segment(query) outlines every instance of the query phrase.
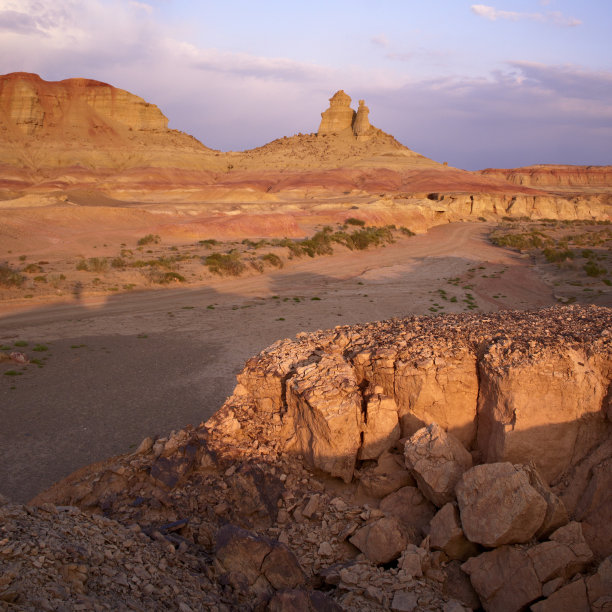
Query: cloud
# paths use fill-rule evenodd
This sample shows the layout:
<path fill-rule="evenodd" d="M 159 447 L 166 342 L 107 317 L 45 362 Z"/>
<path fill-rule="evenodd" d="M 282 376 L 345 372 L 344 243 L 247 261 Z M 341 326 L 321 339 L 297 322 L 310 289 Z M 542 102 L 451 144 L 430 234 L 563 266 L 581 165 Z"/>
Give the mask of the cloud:
<path fill-rule="evenodd" d="M 564 16 L 560 11 L 552 11 L 545 13 L 524 13 L 497 9 L 488 5 L 476 4 L 471 6 L 472 12 L 479 16 L 492 21 L 502 20 L 519 21 L 526 20 L 544 23 L 550 23 L 557 26 L 566 27 L 574 27 L 582 24 L 579 19 Z"/>
<path fill-rule="evenodd" d="M 269 80 L 310 81 L 319 80 L 329 74 L 329 70 L 317 65 L 300 62 L 284 58 L 273 58 L 256 56 L 242 53 L 221 52 L 215 49 L 205 50 L 199 50 L 193 49 L 194 58 L 193 66 L 200 70 L 232 74 L 252 78 Z"/>
<path fill-rule="evenodd" d="M 384 34 L 380 34 L 370 38 L 370 42 L 375 46 L 376 46 L 384 48 L 388 48 L 390 44 L 388 39 L 387 38 Z"/>
<path fill-rule="evenodd" d="M 409 79 L 400 63 L 388 62 L 391 67 L 333 66 L 254 54 L 230 52 L 187 43 L 175 28 L 171 37 L 156 15 L 125 0 L 54 0 L 53 5 L 43 0 L 0 0 L 0 16 L 8 11 L 19 14 L 4 15 L 5 29 L 0 37 L 0 73 L 19 71 L 36 72 L 49 81 L 78 76 L 97 79 L 127 90 L 159 106 L 174 128 L 188 132 L 212 148 L 240 150 L 257 146 L 284 135 L 315 131 L 330 96 L 341 87 L 355 100 L 366 99 L 373 124 L 390 133 L 411 148 L 437 160 L 472 169 L 490 166 L 507 167 L 537 163 L 612 163 L 612 72 L 592 71 L 580 66 L 556 66 L 513 60 L 497 72 L 478 78 L 456 77 Z M 384 52 L 397 60 L 433 63 L 432 50 L 415 48 L 411 54 L 389 47 Z"/>

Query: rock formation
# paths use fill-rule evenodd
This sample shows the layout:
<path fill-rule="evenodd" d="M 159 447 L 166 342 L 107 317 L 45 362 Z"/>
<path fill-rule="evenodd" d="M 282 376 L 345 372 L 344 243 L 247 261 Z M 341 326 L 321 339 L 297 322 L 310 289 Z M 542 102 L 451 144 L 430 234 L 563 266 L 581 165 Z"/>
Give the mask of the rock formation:
<path fill-rule="evenodd" d="M 72 603 L 96 601 L 126 602 L 129 596 L 161 607 L 165 591 L 145 546 L 147 541 L 174 563 L 173 571 L 201 572 L 210 598 L 221 608 L 259 609 L 462 610 L 483 606 L 486 610 L 512 612 L 524 609 L 607 609 L 612 595 L 610 497 L 612 481 L 608 390 L 612 376 L 612 312 L 606 308 L 569 306 L 542 311 L 412 318 L 328 330 L 277 342 L 246 364 L 234 393 L 212 420 L 156 440 L 147 438 L 135 452 L 81 470 L 32 501 L 41 508 L 28 511 L 10 504 L 1 509 L 0 557 L 4 575 L 0 596 L 33 610 L 55 605 L 59 596 Z M 488 411 L 493 392 L 514 414 L 511 427 L 502 428 L 523 443 L 511 443 L 512 463 L 504 460 L 504 444 L 497 457 L 487 463 L 492 419 L 506 424 L 505 411 Z M 403 438 L 399 441 L 384 414 L 378 441 L 388 439 L 366 460 L 359 460 L 363 431 L 375 432 L 380 400 L 394 399 Z M 444 427 L 432 420 L 422 401 L 427 395 L 451 401 L 458 370 L 465 385 L 456 419 L 449 407 Z M 563 386 L 568 403 L 556 406 L 560 414 L 550 430 L 542 422 L 527 430 L 519 426 L 539 413 L 552 383 Z M 113 553 L 99 568 L 95 560 L 102 550 L 90 525 L 101 520 L 113 534 L 130 527 L 134 537 L 114 545 Z M 57 545 L 42 547 L 34 538 L 56 537 L 44 524 L 48 512 L 59 512 L 64 524 L 70 516 L 71 528 L 62 535 L 65 553 L 59 555 Z M 525 399 L 513 385 L 489 384 L 511 379 L 517 371 L 540 382 Z M 192 605 L 195 588 L 187 580 L 180 610 Z M 83 552 L 72 552 L 78 532 L 93 540 Z M 550 467 L 550 456 L 563 464 L 543 477 L 536 466 Z M 49 503 L 81 507 L 67 515 Z M 70 559 L 71 569 L 60 573 L 58 559 Z M 102 577 L 123 576 L 128 580 L 106 581 Z M 128 542 L 137 558 L 128 562 Z M 46 570 L 36 575 L 33 562 Z M 579 413 L 573 399 L 582 398 Z M 406 478 L 393 476 L 403 468 Z M 11 528 L 16 519 L 24 528 Z M 481 420 L 480 411 L 493 415 Z M 401 464 L 405 456 L 411 472 Z"/>
<path fill-rule="evenodd" d="M 46 81 L 34 74 L 20 72 L 0 76 L 0 140 L 8 145 L 0 148 L 0 163 L 39 171 L 43 169 L 68 167 L 76 165 L 91 169 L 109 168 L 114 169 L 143 166 L 192 168 L 204 165 L 214 167 L 214 153 L 192 137 L 177 131 L 168 129 L 168 120 L 156 106 L 131 93 L 92 79 L 75 78 L 54 82 Z"/>
<path fill-rule="evenodd" d="M 351 99 L 343 90 L 339 90 L 329 99 L 330 107 L 321 114 L 322 119 L 319 127 L 318 134 L 321 135 L 332 133 L 338 133 L 352 128 L 355 117 L 355 111 L 350 107 Z"/>
<path fill-rule="evenodd" d="M 322 119 L 318 131 L 318 136 L 347 133 L 351 131 L 355 138 L 359 140 L 366 140 L 372 129 L 368 118 L 369 112 L 369 108 L 365 104 L 364 100 L 360 100 L 357 113 L 350 107 L 351 99 L 343 90 L 339 90 L 329 99 L 330 107 L 321 114 Z"/>

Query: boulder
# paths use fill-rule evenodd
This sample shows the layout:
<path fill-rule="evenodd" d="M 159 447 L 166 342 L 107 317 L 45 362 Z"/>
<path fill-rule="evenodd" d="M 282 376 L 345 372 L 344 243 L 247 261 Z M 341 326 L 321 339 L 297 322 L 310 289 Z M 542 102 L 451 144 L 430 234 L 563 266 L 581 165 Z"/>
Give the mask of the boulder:
<path fill-rule="evenodd" d="M 374 393 L 366 398 L 366 406 L 365 421 L 363 425 L 362 444 L 358 454 L 358 460 L 364 460 L 377 459 L 381 454 L 391 448 L 400 437 L 400 430 L 397 406 L 394 399 L 382 393 L 382 388 L 377 387 Z"/>
<path fill-rule="evenodd" d="M 540 539 L 548 536 L 554 531 L 560 527 L 568 523 L 569 519 L 567 510 L 562 500 L 552 492 L 548 485 L 546 484 L 534 465 L 527 465 L 523 468 L 529 479 L 531 486 L 540 494 L 547 504 L 546 514 L 543 523 L 536 533 L 536 537 Z"/>
<path fill-rule="evenodd" d="M 407 542 L 398 522 L 394 517 L 384 517 L 372 523 L 367 525 L 360 529 L 350 538 L 350 542 L 365 554 L 370 561 L 376 564 L 380 564 L 389 562 L 399 557 L 401 552 L 406 546 Z"/>
<path fill-rule="evenodd" d="M 371 465 L 356 472 L 356 476 L 359 481 L 359 493 L 374 498 L 380 499 L 405 486 L 413 486 L 416 484 L 413 478 L 405 467 L 403 456 L 398 455 L 390 452 L 385 452 L 378 459 L 376 465 Z"/>
<path fill-rule="evenodd" d="M 412 612 L 418 609 L 418 598 L 416 592 L 405 590 L 397 590 L 394 594 L 391 604 L 391 610 L 394 612 Z"/>
<path fill-rule="evenodd" d="M 594 557 L 584 538 L 580 523 L 572 522 L 553 533 L 550 537 L 550 541 L 541 543 L 530 548 L 527 552 L 533 563 L 534 568 L 542 584 L 558 577 L 563 578 L 569 578 L 578 572 L 583 570 Z"/>
<path fill-rule="evenodd" d="M 396 518 L 399 522 L 405 534 L 412 543 L 419 544 L 424 536 L 429 524 L 435 513 L 435 508 L 422 494 L 416 487 L 407 486 L 400 489 L 381 500 L 379 507 L 382 512 L 387 516 Z"/>
<path fill-rule="evenodd" d="M 448 503 L 441 508 L 431 520 L 429 532 L 430 546 L 433 550 L 442 550 L 451 559 L 464 560 L 478 553 L 478 547 L 473 543 L 467 540 L 460 525 L 458 509 L 454 503 Z"/>
<path fill-rule="evenodd" d="M 407 576 L 414 577 L 421 577 L 423 574 L 423 567 L 426 561 L 428 555 L 428 551 L 413 544 L 408 544 L 402 554 L 398 565 L 400 569 L 404 571 Z"/>
<path fill-rule="evenodd" d="M 437 423 L 433 423 L 419 430 L 406 442 L 404 450 L 406 465 L 417 481 L 420 491 L 434 504 L 439 507 L 455 499 L 454 489 L 462 474 L 472 466 L 472 456 L 455 437 L 446 433 Z"/>
<path fill-rule="evenodd" d="M 227 572 L 236 576 L 243 576 L 249 585 L 253 585 L 263 576 L 272 587 L 276 589 L 293 588 L 305 583 L 305 575 L 295 555 L 279 542 L 255 535 L 248 531 L 230 524 L 227 524 L 217 531 L 215 551 L 217 559 Z"/>
<path fill-rule="evenodd" d="M 587 579 L 587 587 L 589 600 L 592 606 L 596 607 L 598 602 L 604 603 L 605 600 L 608 599 L 608 605 L 612 606 L 612 557 L 608 557 L 601 562 L 596 573 L 591 576 Z"/>
<path fill-rule="evenodd" d="M 558 612 L 562 611 L 581 612 L 590 612 L 591 608 L 589 603 L 585 581 L 581 578 L 559 589 L 546 599 L 533 604 L 531 607 L 532 612 Z"/>
<path fill-rule="evenodd" d="M 520 548 L 509 546 L 504 546 L 471 558 L 460 567 L 469 575 L 471 582 L 487 612 L 517 612 L 536 600 L 542 595 L 542 587 L 529 557 Z"/>
<path fill-rule="evenodd" d="M 520 466 L 514 466 L 509 463 L 495 463 L 475 466 L 463 474 L 456 487 L 457 498 L 464 533 L 469 540 L 487 547 L 497 547 L 505 544 L 525 542 L 532 538 L 540 528 L 546 515 L 547 503 L 543 498 L 530 484 L 527 476 Z"/>

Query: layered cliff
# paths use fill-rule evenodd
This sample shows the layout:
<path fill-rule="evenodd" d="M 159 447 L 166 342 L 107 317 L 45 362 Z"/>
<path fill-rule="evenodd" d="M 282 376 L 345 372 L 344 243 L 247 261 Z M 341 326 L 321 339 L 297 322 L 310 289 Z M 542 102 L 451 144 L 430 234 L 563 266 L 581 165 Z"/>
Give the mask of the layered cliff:
<path fill-rule="evenodd" d="M 13 73 L 0 76 L 0 138 L 3 143 L 0 153 L 0 164 L 12 165 L 36 170 L 77 165 L 92 169 L 150 166 L 195 168 L 214 161 L 214 154 L 195 139 L 178 131 L 168 129 L 168 120 L 156 106 L 128 92 L 95 80 L 76 78 L 55 82 L 42 80 L 37 74 Z"/>
<path fill-rule="evenodd" d="M 612 380 L 612 312 L 606 308 L 559 307 L 542 311 L 407 318 L 298 335 L 294 340 L 281 340 L 247 362 L 234 393 L 210 421 L 160 439 L 146 438 L 137 451 L 81 470 L 38 497 L 33 503 L 71 504 L 133 527 L 177 554 L 177 564 L 200 556 L 211 592 L 222 585 L 224 601 L 246 609 L 282 609 L 290 603 L 300 609 L 396 609 L 455 610 L 483 607 L 493 611 L 572 609 L 575 605 L 602 611 L 612 593 L 610 516 L 612 483 L 610 384 Z M 85 559 L 80 576 L 98 575 Z M 126 597 L 119 583 L 113 597 Z M 94 580 L 86 587 L 97 594 Z"/>
<path fill-rule="evenodd" d="M 583 166 L 542 164 L 512 169 L 486 169 L 481 171 L 482 175 L 503 179 L 513 184 L 541 188 L 580 188 L 609 189 L 612 184 L 612 166 Z"/>

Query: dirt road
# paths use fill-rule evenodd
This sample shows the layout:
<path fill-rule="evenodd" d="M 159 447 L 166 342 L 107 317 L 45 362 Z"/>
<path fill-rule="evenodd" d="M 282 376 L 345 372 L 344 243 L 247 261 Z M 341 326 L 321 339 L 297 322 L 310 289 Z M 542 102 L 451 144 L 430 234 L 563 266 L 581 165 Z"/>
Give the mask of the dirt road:
<path fill-rule="evenodd" d="M 234 387 L 236 375 L 246 359 L 278 339 L 306 331 L 404 315 L 536 307 L 555 304 L 552 293 L 521 257 L 493 246 L 485 239 L 489 228 L 484 224 L 449 224 L 377 250 L 299 260 L 272 274 L 219 280 L 205 287 L 124 294 L 101 300 L 55 305 L 24 311 L 0 314 L 0 343 L 12 348 L 16 342 L 28 342 L 21 350 L 40 363 L 21 367 L 0 363 L 0 404 L 3 416 L 0 431 L 0 494 L 24 502 L 57 480 L 86 464 L 134 449 L 143 438 L 203 421 L 219 408 Z"/>

